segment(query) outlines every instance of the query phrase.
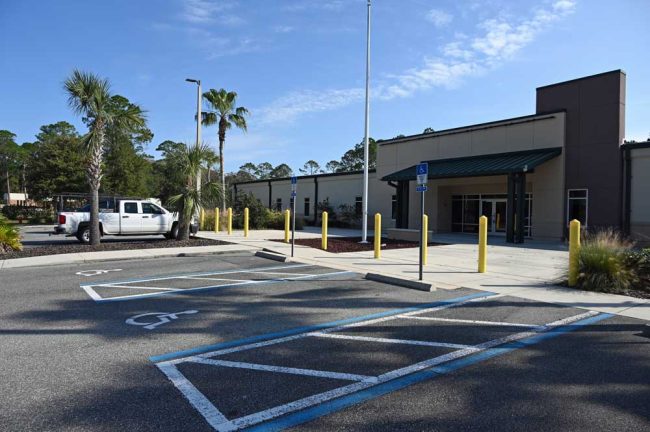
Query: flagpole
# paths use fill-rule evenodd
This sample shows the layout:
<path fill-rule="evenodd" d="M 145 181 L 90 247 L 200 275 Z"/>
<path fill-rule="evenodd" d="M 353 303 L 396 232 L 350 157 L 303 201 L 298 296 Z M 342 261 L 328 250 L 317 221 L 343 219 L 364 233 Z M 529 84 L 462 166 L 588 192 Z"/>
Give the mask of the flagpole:
<path fill-rule="evenodd" d="M 366 72 L 365 95 L 365 121 L 364 144 L 364 159 L 363 182 L 362 207 L 362 243 L 367 243 L 368 205 L 368 179 L 369 157 L 369 91 L 370 69 L 370 30 L 371 8 L 371 0 L 367 0 L 367 36 L 366 59 Z"/>

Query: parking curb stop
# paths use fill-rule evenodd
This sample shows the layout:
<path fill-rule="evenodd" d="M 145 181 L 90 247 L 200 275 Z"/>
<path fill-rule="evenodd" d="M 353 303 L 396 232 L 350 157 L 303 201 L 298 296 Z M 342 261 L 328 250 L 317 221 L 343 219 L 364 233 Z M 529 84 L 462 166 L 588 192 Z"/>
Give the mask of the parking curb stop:
<path fill-rule="evenodd" d="M 365 279 L 389 284 L 411 289 L 429 292 L 437 290 L 433 284 L 424 282 L 411 280 L 374 273 L 368 273 L 365 275 Z"/>
<path fill-rule="evenodd" d="M 257 251 L 255 254 L 256 257 L 259 257 L 281 262 L 287 262 L 288 258 L 287 256 L 281 255 L 276 253 L 265 251 Z"/>

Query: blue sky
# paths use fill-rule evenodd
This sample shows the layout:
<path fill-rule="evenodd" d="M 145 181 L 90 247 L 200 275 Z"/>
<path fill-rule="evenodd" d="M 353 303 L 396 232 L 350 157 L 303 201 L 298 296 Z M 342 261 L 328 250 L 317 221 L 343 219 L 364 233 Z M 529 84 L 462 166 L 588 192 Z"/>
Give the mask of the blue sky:
<path fill-rule="evenodd" d="M 246 162 L 287 163 L 295 169 L 311 158 L 323 164 L 338 157 L 363 137 L 363 92 L 365 68 L 365 0 L 151 0 L 59 1 L 0 0 L 0 128 L 15 132 L 20 142 L 33 140 L 41 125 L 65 120 L 85 129 L 68 108 L 61 84 L 74 67 L 110 78 L 114 91 L 145 107 L 155 137 L 148 150 L 152 155 L 157 144 L 167 139 L 190 142 L 194 139 L 195 87 L 183 81 L 187 77 L 200 78 L 205 88 L 224 88 L 239 92 L 239 104 L 251 109 L 248 134 L 232 130 L 226 141 L 226 169 L 231 172 Z M 422 132 L 424 128 L 442 129 L 534 113 L 535 87 L 619 68 L 627 73 L 627 138 L 641 140 L 650 136 L 650 25 L 650 1 L 644 0 L 489 0 L 483 1 L 373 0 L 371 136 L 379 139 Z M 216 144 L 216 128 L 203 128 L 204 141 Z"/>

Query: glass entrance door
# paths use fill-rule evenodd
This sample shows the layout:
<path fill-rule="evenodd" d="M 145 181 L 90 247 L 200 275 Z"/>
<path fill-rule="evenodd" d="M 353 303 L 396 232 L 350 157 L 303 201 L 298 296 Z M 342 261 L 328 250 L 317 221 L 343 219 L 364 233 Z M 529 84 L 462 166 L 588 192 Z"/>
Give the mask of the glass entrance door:
<path fill-rule="evenodd" d="M 482 214 L 488 218 L 488 233 L 505 233 L 506 227 L 507 201 L 503 199 L 490 199 L 486 200 L 481 200 L 481 206 Z"/>

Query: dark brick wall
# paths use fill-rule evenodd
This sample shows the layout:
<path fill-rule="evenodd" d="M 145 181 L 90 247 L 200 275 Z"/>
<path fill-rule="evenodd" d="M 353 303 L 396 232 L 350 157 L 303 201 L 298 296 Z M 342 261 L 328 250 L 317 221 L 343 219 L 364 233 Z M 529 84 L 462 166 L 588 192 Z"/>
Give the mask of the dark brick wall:
<path fill-rule="evenodd" d="M 585 188 L 589 189 L 589 208 L 588 223 L 591 228 L 610 226 L 621 228 L 622 222 L 622 174 L 620 145 L 623 141 L 625 133 L 625 105 L 626 77 L 623 71 L 619 70 L 538 88 L 537 91 L 537 113 L 566 110 L 565 171 L 566 189 Z"/>

